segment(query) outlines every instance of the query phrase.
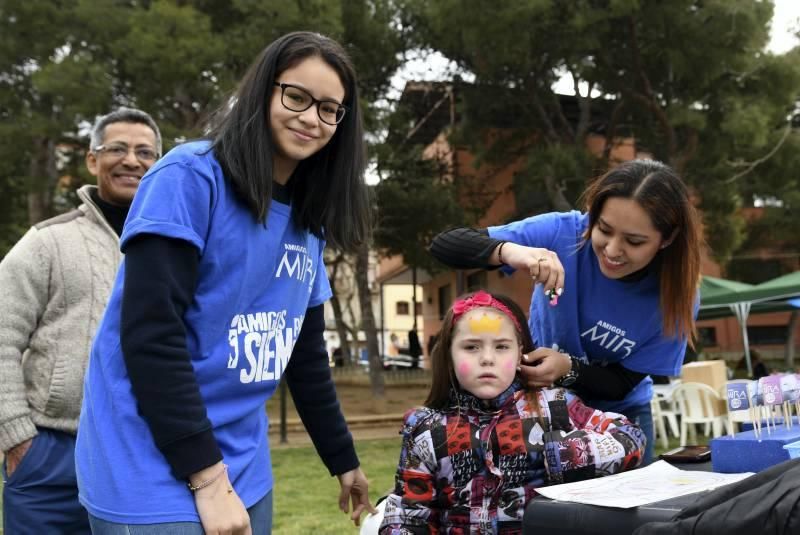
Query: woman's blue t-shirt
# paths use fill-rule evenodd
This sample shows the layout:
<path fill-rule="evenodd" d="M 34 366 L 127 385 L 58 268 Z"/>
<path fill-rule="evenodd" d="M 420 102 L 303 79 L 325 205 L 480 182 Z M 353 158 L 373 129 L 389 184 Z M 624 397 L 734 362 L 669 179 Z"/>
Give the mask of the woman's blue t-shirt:
<path fill-rule="evenodd" d="M 597 258 L 589 242 L 583 243 L 582 236 L 588 225 L 588 215 L 574 211 L 564 213 L 548 213 L 488 229 L 491 237 L 527 246 L 545 248 L 556 252 L 565 269 L 565 289 L 556 306 L 551 306 L 540 285 L 536 286 L 531 304 L 529 322 L 534 340 L 539 347 L 552 347 L 576 357 L 587 363 L 603 366 L 617 362 L 634 372 L 673 376 L 679 375 L 687 340 L 663 336 L 658 271 L 653 269 L 639 281 L 619 281 L 605 277 L 600 270 Z M 585 400 L 588 405 L 604 411 L 624 412 L 628 408 L 648 404 L 652 396 L 652 381 L 648 376 L 621 401 L 613 401 L 589 398 Z"/>
<path fill-rule="evenodd" d="M 322 259 L 324 242 L 294 223 L 290 206 L 272 200 L 266 224 L 258 222 L 227 181 L 207 142 L 192 142 L 174 148 L 144 176 L 128 215 L 121 239 L 122 248 L 135 236 L 146 233 L 186 240 L 199 250 L 198 282 L 194 299 L 184 315 L 187 346 L 199 388 L 235 489 L 247 508 L 265 496 L 272 486 L 265 403 L 275 390 L 288 363 L 307 309 L 322 304 L 332 294 Z M 146 422 L 139 416 L 120 347 L 120 311 L 125 268 L 124 260 L 118 273 L 106 312 L 95 337 L 87 373 L 76 448 L 76 464 L 81 503 L 94 516 L 117 523 L 157 523 L 199 520 L 193 498 L 184 481 L 175 480 L 163 455 L 158 451 Z"/>

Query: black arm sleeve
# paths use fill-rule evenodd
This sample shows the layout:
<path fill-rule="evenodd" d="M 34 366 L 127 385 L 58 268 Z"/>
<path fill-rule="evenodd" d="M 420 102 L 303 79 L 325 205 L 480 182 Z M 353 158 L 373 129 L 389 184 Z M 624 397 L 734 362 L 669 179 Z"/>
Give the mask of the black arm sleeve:
<path fill-rule="evenodd" d="M 615 401 L 621 400 L 648 375 L 647 374 L 631 371 L 618 364 L 613 364 L 605 367 L 593 366 L 581 363 L 577 380 L 571 388 L 581 397 L 585 397 Z"/>
<path fill-rule="evenodd" d="M 429 249 L 431 254 L 440 262 L 454 269 L 490 269 L 500 267 L 489 264 L 489 259 L 493 251 L 502 241 L 490 237 L 486 229 L 456 228 L 441 233 L 435 237 Z M 595 398 L 614 400 L 621 400 L 648 375 L 629 370 L 617 364 L 605 367 L 593 366 L 582 364 L 578 378 L 572 388 L 580 395 Z"/>
<path fill-rule="evenodd" d="M 455 228 L 439 234 L 434 238 L 429 249 L 430 253 L 440 262 L 454 269 L 497 269 L 500 265 L 490 265 L 489 260 L 493 251 L 502 241 L 490 237 L 486 229 Z"/>
<path fill-rule="evenodd" d="M 214 464 L 223 458 L 213 433 L 200 392 L 186 344 L 186 332 L 183 316 L 193 297 L 197 282 L 199 259 L 197 249 L 186 241 L 146 234 L 132 240 L 125 248 L 125 272 L 121 316 L 121 345 L 125 363 L 140 414 L 147 424 L 158 448 L 166 458 L 176 479 L 185 479 L 191 474 Z"/>
<path fill-rule="evenodd" d="M 355 450 L 352 437 L 340 408 L 332 378 L 323 336 L 325 327 L 323 304 L 308 309 L 299 335 L 284 375 L 299 415 L 311 438 L 320 457 L 332 475 L 342 474 L 358 467 L 359 463 Z"/>

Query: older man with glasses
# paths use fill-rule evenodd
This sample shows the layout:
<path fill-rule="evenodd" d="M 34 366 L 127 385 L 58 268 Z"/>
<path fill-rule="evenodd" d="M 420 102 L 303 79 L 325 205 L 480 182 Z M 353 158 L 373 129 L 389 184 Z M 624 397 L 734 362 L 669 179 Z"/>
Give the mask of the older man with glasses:
<path fill-rule="evenodd" d="M 152 117 L 143 111 L 124 107 L 99 118 L 93 127 L 86 162 L 89 172 L 97 178 L 97 185 L 85 185 L 76 192 L 82 203 L 77 209 L 37 224 L 27 232 L 0 263 L 0 448 L 4 453 L 3 523 L 5 533 L 90 533 L 87 513 L 79 503 L 74 464 L 74 446 L 90 344 L 107 302 L 120 260 L 119 235 L 141 178 L 161 154 L 161 134 Z"/>

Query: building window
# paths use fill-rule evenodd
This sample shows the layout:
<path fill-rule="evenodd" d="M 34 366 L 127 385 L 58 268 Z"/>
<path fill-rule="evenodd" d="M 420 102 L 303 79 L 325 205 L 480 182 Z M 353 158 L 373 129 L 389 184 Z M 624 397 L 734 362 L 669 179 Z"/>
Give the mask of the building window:
<path fill-rule="evenodd" d="M 478 271 L 468 275 L 466 279 L 467 289 L 468 293 L 482 289 L 486 289 L 488 285 L 487 271 Z"/>
<path fill-rule="evenodd" d="M 415 315 L 422 315 L 422 302 L 419 302 L 419 301 L 415 303 Z"/>
<path fill-rule="evenodd" d="M 438 306 L 439 318 L 443 319 L 449 308 L 450 307 L 452 298 L 451 293 L 451 285 L 447 284 L 438 288 Z"/>
<path fill-rule="evenodd" d="M 784 345 L 787 341 L 787 326 L 748 326 L 747 328 L 749 343 L 752 345 Z"/>
<path fill-rule="evenodd" d="M 409 315 L 409 303 L 406 301 L 398 301 L 396 304 L 396 314 L 399 315 Z"/>
<path fill-rule="evenodd" d="M 716 327 L 698 327 L 698 342 L 701 347 L 708 347 L 717 346 Z"/>

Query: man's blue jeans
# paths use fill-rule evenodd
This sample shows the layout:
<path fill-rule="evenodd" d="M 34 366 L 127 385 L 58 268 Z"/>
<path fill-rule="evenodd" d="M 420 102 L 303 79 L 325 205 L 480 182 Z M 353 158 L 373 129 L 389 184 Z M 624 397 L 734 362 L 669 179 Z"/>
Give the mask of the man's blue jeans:
<path fill-rule="evenodd" d="M 124 524 L 109 522 L 90 515 L 91 530 L 93 535 L 203 535 L 204 531 L 200 522 L 177 522 L 153 524 Z M 272 523 L 272 492 L 269 492 L 266 496 L 248 509 L 253 535 L 270 535 Z"/>

